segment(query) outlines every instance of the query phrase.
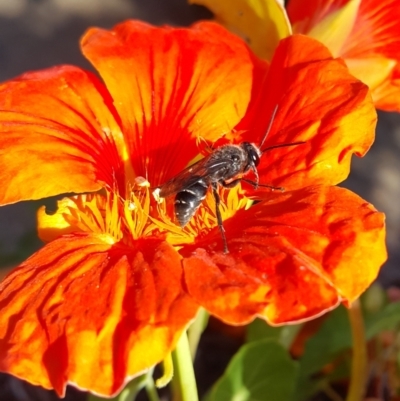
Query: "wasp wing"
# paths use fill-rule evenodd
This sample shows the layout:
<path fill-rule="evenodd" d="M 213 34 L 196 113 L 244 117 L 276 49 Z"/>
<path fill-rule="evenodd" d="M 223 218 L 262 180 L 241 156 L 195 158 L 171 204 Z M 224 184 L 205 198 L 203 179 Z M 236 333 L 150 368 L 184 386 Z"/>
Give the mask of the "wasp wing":
<path fill-rule="evenodd" d="M 163 198 L 173 195 L 198 183 L 201 178 L 208 184 L 219 181 L 224 176 L 224 172 L 230 168 L 231 160 L 227 158 L 222 158 L 218 159 L 213 157 L 211 155 L 202 159 L 178 173 L 177 175 L 166 182 L 159 187 L 159 196 Z"/>

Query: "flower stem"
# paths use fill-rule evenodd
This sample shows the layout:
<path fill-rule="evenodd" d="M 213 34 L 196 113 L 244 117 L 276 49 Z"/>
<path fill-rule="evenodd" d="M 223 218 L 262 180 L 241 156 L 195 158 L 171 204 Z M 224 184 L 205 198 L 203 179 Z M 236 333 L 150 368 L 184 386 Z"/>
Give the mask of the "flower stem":
<path fill-rule="evenodd" d="M 147 394 L 150 401 L 161 401 L 155 388 L 153 376 L 153 369 L 150 369 L 147 373 L 136 378 L 130 381 L 125 387 L 119 394 L 112 398 L 104 398 L 91 394 L 90 393 L 86 401 L 134 401 L 139 392 L 145 387 Z"/>
<path fill-rule="evenodd" d="M 191 355 L 193 362 L 195 358 L 198 345 L 201 335 L 206 327 L 208 322 L 209 316 L 207 312 L 204 308 L 200 308 L 194 321 L 188 330 L 188 338 Z"/>
<path fill-rule="evenodd" d="M 190 349 L 187 334 L 184 332 L 178 342 L 176 348 L 172 354 L 174 365 L 173 392 L 173 401 L 198 401 L 198 396 L 196 383 Z"/>
<path fill-rule="evenodd" d="M 158 393 L 155 386 L 154 380 L 152 376 L 149 376 L 147 379 L 145 388 L 149 400 L 152 401 L 160 401 L 160 399 L 158 395 Z"/>
<path fill-rule="evenodd" d="M 351 327 L 352 333 L 353 355 L 352 360 L 350 384 L 347 396 L 346 401 L 362 401 L 365 390 L 367 371 L 367 357 L 366 342 L 363 318 L 359 300 L 356 300 L 348 310 L 349 319 Z"/>

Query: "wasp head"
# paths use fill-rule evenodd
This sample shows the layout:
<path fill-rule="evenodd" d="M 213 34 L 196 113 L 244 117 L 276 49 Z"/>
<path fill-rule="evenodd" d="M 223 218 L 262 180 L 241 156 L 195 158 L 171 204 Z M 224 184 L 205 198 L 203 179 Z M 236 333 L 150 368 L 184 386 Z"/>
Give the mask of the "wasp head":
<path fill-rule="evenodd" d="M 256 184 L 258 184 L 258 176 L 257 167 L 259 164 L 262 153 L 259 148 L 255 145 L 251 143 L 247 142 L 242 142 L 241 146 L 246 155 L 247 162 L 245 167 L 243 171 L 245 173 L 249 171 L 250 169 L 254 172 L 256 179 Z"/>
<path fill-rule="evenodd" d="M 244 142 L 240 145 L 246 154 L 247 158 L 247 164 L 244 170 L 246 172 L 251 169 L 253 169 L 253 170 L 258 166 L 260 162 L 261 152 L 256 145 L 253 144 L 248 142 Z"/>

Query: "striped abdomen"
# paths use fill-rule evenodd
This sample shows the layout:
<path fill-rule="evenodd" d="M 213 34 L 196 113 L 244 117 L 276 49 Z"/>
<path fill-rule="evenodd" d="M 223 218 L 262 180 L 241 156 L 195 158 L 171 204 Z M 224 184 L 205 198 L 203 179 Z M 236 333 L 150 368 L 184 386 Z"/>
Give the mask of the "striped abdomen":
<path fill-rule="evenodd" d="M 176 194 L 174 208 L 175 206 L 175 215 L 181 227 L 184 227 L 190 220 L 204 199 L 209 185 L 202 179 L 198 179 L 200 180 L 188 188 L 182 190 Z"/>

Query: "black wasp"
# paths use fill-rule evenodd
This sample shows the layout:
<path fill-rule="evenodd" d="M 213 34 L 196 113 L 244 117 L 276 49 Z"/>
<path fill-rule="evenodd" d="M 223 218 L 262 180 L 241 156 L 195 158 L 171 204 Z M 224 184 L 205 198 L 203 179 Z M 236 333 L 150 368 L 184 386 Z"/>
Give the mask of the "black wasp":
<path fill-rule="evenodd" d="M 277 108 L 275 108 L 270 124 L 259 146 L 248 142 L 243 142 L 237 145 L 230 144 L 224 145 L 214 150 L 207 156 L 182 171 L 177 175 L 163 184 L 155 190 L 155 195 L 162 198 L 166 198 L 170 196 L 175 195 L 174 209 L 176 218 L 180 226 L 183 227 L 188 223 L 206 196 L 207 191 L 211 186 L 215 200 L 217 221 L 222 237 L 224 245 L 224 252 L 228 254 L 228 248 L 220 210 L 220 198 L 217 190 L 219 185 L 225 188 L 232 188 L 237 185 L 242 181 L 246 182 L 252 185 L 256 188 L 259 186 L 282 190 L 284 188 L 279 188 L 268 185 L 259 185 L 258 180 L 257 166 L 259 165 L 261 156 L 265 151 L 280 147 L 291 146 L 304 143 L 305 142 L 298 142 L 287 144 L 281 144 L 270 147 L 263 150 L 260 149 L 264 142 L 270 130 Z M 253 170 L 256 181 L 247 180 L 242 176 Z"/>

